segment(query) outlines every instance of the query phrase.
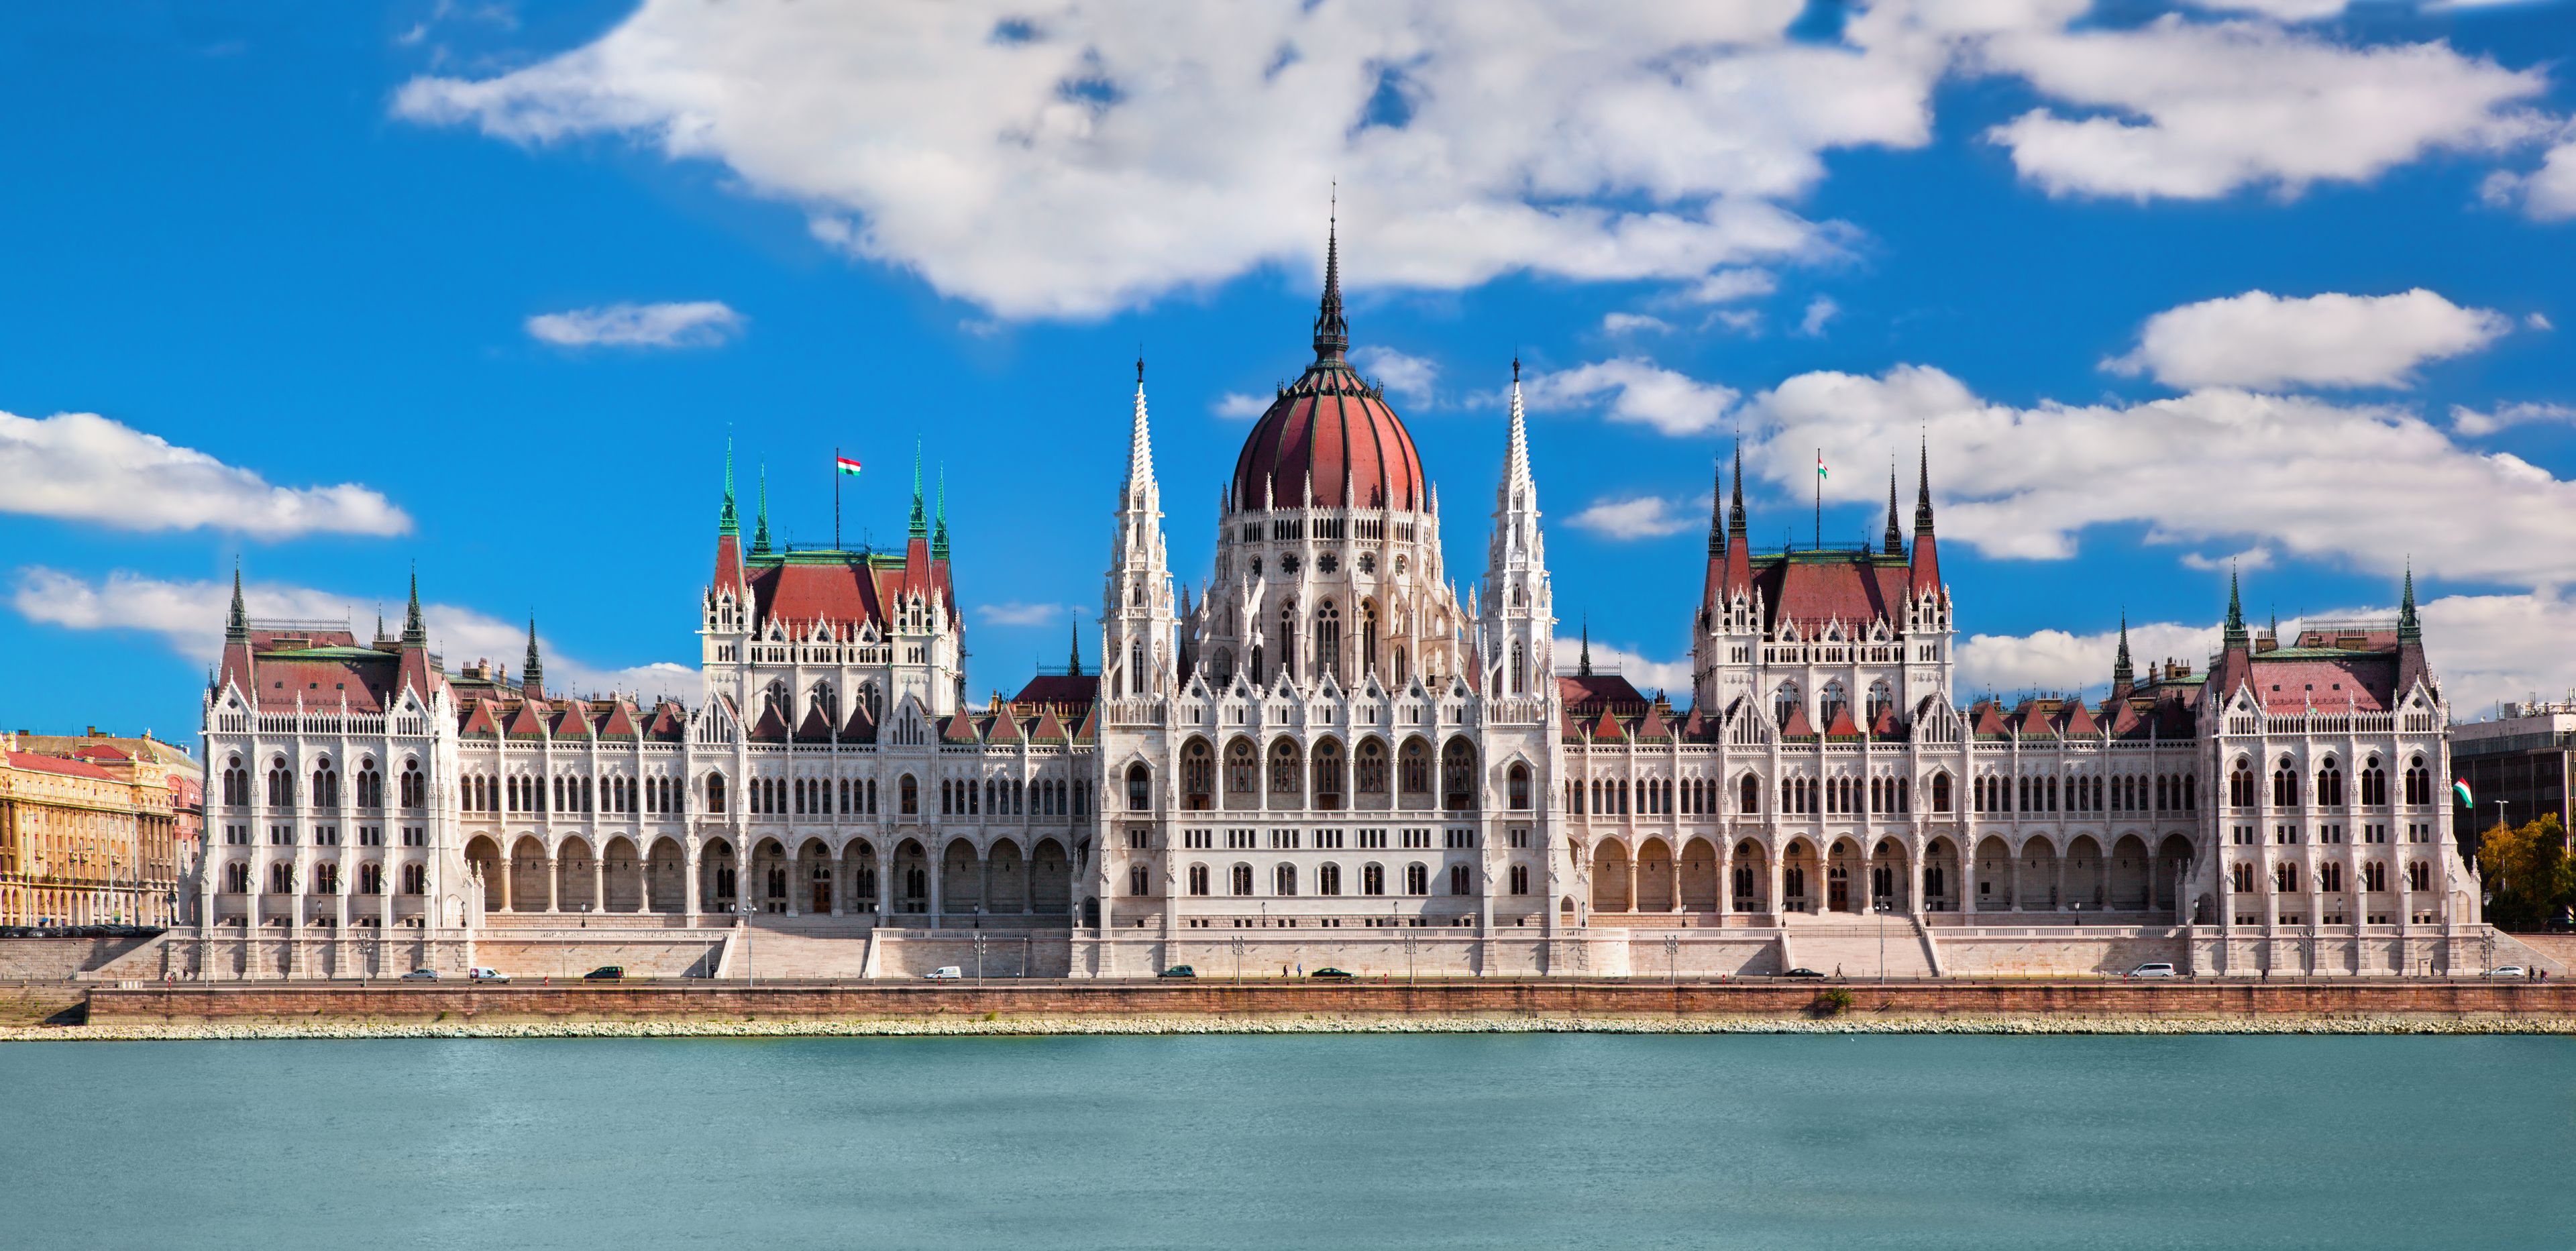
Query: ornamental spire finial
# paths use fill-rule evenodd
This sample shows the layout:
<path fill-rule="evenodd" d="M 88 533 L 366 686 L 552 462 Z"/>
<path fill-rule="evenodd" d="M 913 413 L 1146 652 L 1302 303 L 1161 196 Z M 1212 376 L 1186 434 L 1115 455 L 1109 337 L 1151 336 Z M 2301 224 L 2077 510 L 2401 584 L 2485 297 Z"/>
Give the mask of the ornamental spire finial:
<path fill-rule="evenodd" d="M 2421 633 L 2411 572 L 2411 555 L 2407 560 L 2398 626 L 2398 636 L 2401 642 L 2420 641 Z"/>
<path fill-rule="evenodd" d="M 1339 286 L 1337 239 L 1337 183 L 1331 213 L 1328 219 L 1327 271 L 1318 315 L 1314 323 L 1313 341 L 1318 361 L 1340 362 L 1348 346 L 1348 333 Z"/>
<path fill-rule="evenodd" d="M 402 635 L 402 641 L 407 644 L 420 644 L 426 641 L 425 629 L 418 591 L 416 565 L 410 576 L 409 596 L 406 620 Z"/>
<path fill-rule="evenodd" d="M 246 639 L 248 634 L 246 610 L 239 557 L 237 557 L 233 580 L 233 588 L 227 621 L 227 638 L 236 641 Z"/>
<path fill-rule="evenodd" d="M 728 437 L 724 459 L 723 496 L 719 520 L 719 534 L 724 535 L 738 535 L 739 531 L 735 497 L 732 442 Z"/>
<path fill-rule="evenodd" d="M 925 503 L 923 485 L 921 444 L 917 438 L 913 482 L 913 491 L 908 533 L 911 539 L 925 539 L 929 538 L 929 526 Z"/>

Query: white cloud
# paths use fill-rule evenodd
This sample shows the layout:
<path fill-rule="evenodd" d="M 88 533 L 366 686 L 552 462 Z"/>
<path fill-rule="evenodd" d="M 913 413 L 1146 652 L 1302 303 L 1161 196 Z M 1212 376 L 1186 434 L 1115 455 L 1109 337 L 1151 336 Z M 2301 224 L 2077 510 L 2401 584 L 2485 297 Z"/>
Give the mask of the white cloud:
<path fill-rule="evenodd" d="M 1230 392 L 1222 395 L 1213 403 L 1212 409 L 1218 416 L 1230 419 L 1247 420 L 1258 417 L 1265 412 L 1273 400 L 1249 394 Z"/>
<path fill-rule="evenodd" d="M 2104 364 L 2122 374 L 2150 373 L 2159 381 L 2175 387 L 2234 386 L 2251 388 L 2409 386 L 2417 365 L 2479 350 L 2512 328 L 2512 320 L 2493 310 L 2459 307 L 2433 291 L 2419 288 L 2398 294 L 2371 297 L 2333 293 L 2287 299 L 2259 291 L 2186 305 L 2155 314 L 2144 325 L 2137 348 Z"/>
<path fill-rule="evenodd" d="M 2534 138 L 2543 124 L 2529 109 L 2549 87 L 2544 70 L 2510 70 L 2437 42 L 2354 47 L 2260 22 L 2195 23 L 2171 14 L 2138 28 L 2025 29 L 1996 36 L 1981 48 L 1984 68 L 2025 78 L 2039 92 L 2078 113 L 2039 107 L 1989 131 L 1988 140 L 2007 147 L 2021 176 L 2055 195 L 2210 199 L 2250 186 L 2268 186 L 2290 196 L 2319 181 L 2361 182 L 2437 149 L 2492 150 Z"/>
<path fill-rule="evenodd" d="M 1656 661 L 1637 653 L 1596 641 L 1589 645 L 1596 672 L 1615 673 L 1624 677 L 1642 692 L 1651 695 L 1658 691 L 1686 705 L 1692 693 L 1691 663 L 1688 657 L 1670 661 Z M 1556 643 L 1556 653 L 1560 661 L 1560 672 L 1573 673 L 1574 667 L 1570 662 L 1579 655 L 1580 641 L 1560 635 Z"/>
<path fill-rule="evenodd" d="M 1436 362 L 1384 347 L 1368 346 L 1352 352 L 1353 363 L 1399 399 L 1411 405 L 1430 406 L 1436 403 L 1435 384 L 1440 370 Z"/>
<path fill-rule="evenodd" d="M 1824 328 L 1840 311 L 1837 303 L 1828 296 L 1818 295 L 1812 299 L 1806 307 L 1799 324 L 1799 334 L 1808 337 L 1815 337 L 1821 334 Z"/>
<path fill-rule="evenodd" d="M 1686 530 L 1694 524 L 1693 516 L 1677 509 L 1676 502 L 1655 496 L 1599 500 L 1573 516 L 1569 524 L 1617 540 L 1631 540 L 1661 537 Z"/>
<path fill-rule="evenodd" d="M 1615 312 L 1604 315 L 1602 327 L 1604 333 L 1612 335 L 1624 335 L 1638 333 L 1666 333 L 1672 329 L 1671 325 L 1660 318 L 1649 315 L 1621 312 Z"/>
<path fill-rule="evenodd" d="M 2576 529 L 2576 486 L 2514 456 L 2466 449 L 2411 410 L 2215 389 L 2129 406 L 2045 403 L 2025 409 L 1986 402 L 1939 369 L 1904 365 L 1876 378 L 1823 371 L 1795 376 L 1747 404 L 1766 434 L 1748 453 L 1750 469 L 1775 483 L 1806 490 L 1812 450 L 1864 465 L 1928 437 L 1941 535 L 1997 557 L 2059 559 L 2074 555 L 2080 531 L 2092 525 L 2145 523 L 2153 539 L 2183 543 L 2258 541 L 2284 555 L 2335 560 L 2394 577 L 2411 551 L 2418 568 L 2438 568 L 2446 578 L 2524 586 L 2576 584 L 2576 550 L 2563 537 Z M 1830 480 L 1824 490 L 1842 502 L 1877 502 L 1872 478 Z"/>
<path fill-rule="evenodd" d="M 2337 15 L 2345 9 L 2347 0 L 2188 0 L 2194 7 L 2210 11 L 2255 14 L 2283 22 L 2304 22 Z"/>
<path fill-rule="evenodd" d="M 2274 563 L 2273 554 L 2269 548 L 2258 545 L 2230 555 L 2216 557 L 2206 556 L 2199 553 L 2187 553 L 2180 558 L 2180 563 L 2188 568 L 2209 572 L 2240 571 L 2249 572 L 2269 567 Z"/>
<path fill-rule="evenodd" d="M 231 591 L 229 581 L 174 581 L 118 570 L 97 581 L 39 565 L 20 569 L 12 598 L 14 609 L 31 621 L 79 630 L 131 630 L 159 636 L 175 653 L 202 664 L 219 658 Z M 539 635 L 550 691 L 590 694 L 618 691 L 653 697 L 665 695 L 695 700 L 701 686 L 697 670 L 670 661 L 614 670 L 596 667 L 556 652 Z M 500 619 L 464 607 L 425 602 L 424 619 L 433 644 L 454 668 L 474 658 L 489 658 L 516 667 L 526 644 L 526 623 Z M 375 613 L 391 607 L 390 624 L 398 625 L 402 596 L 374 600 L 290 585 L 253 582 L 245 586 L 245 604 L 252 618 L 346 619 L 363 637 L 372 632 Z"/>
<path fill-rule="evenodd" d="M 1758 309 L 1722 309 L 1713 311 L 1703 323 L 1703 328 L 1724 327 L 1729 330 L 1750 336 L 1758 334 L 1763 317 Z"/>
<path fill-rule="evenodd" d="M 1825 153 L 1858 147 L 1919 148 L 1930 138 L 1930 96 L 1965 34 L 1951 15 L 1897 3 L 1847 22 L 1840 43 L 1791 37 L 1804 0 L 1602 8 L 1569 0 L 1503 0 L 1467 7 L 1427 0 L 1368 5 L 1265 2 L 1191 6 L 1028 6 L 991 0 L 919 7 L 649 0 L 595 42 L 493 78 L 420 76 L 396 93 L 395 114 L 539 147 L 601 133 L 634 139 L 671 159 L 717 163 L 745 190 L 802 208 L 826 244 L 918 273 L 931 287 L 1009 317 L 1094 316 L 1280 263 L 1320 268 L 1322 210 L 1339 177 L 1347 282 L 1455 288 L 1519 270 L 1578 280 L 1698 279 L 1750 263 L 1791 263 L 1837 251 L 1834 235 L 1787 208 L 1823 179 Z"/>
<path fill-rule="evenodd" d="M 2419 603 L 2427 656 L 2455 719 L 2471 719 L 2491 710 L 2496 700 L 2528 698 L 2559 699 L 2576 690 L 2576 650 L 2563 645 L 2576 602 L 2560 591 L 2544 590 L 2528 594 L 2448 596 Z"/>
<path fill-rule="evenodd" d="M 221 529 L 272 540 L 322 532 L 386 536 L 409 532 L 412 519 L 377 492 L 356 484 L 294 488 L 272 486 L 258 474 L 93 413 L 65 413 L 40 419 L 0 412 L 0 511 L 94 523 L 123 530 Z"/>
<path fill-rule="evenodd" d="M 1957 647 L 1957 694 L 1963 702 L 1991 692 L 2007 695 L 2034 690 L 2067 693 L 2108 687 L 2117 648 L 2117 630 L 2083 635 L 2048 628 L 2026 635 L 1971 634 Z M 2221 637 L 2218 627 L 2165 622 L 2132 624 L 2129 629 L 2132 660 L 2141 676 L 2151 664 L 2170 657 L 2199 666 Z"/>
<path fill-rule="evenodd" d="M 2510 426 L 2535 423 L 2576 423 L 2576 406 L 2549 402 L 2513 402 L 2500 405 L 2483 412 L 2455 404 L 2450 410 L 2453 428 L 2463 436 L 2476 437 L 2492 434 Z"/>
<path fill-rule="evenodd" d="M 1606 404 L 1606 414 L 1612 420 L 1649 425 L 1666 435 L 1685 436 L 1713 430 L 1739 395 L 1735 390 L 1721 385 L 1703 383 L 1639 357 L 1623 357 L 1586 364 L 1571 370 L 1536 375 L 1524 381 L 1525 406 L 1541 412 Z"/>
<path fill-rule="evenodd" d="M 1777 278 L 1768 271 L 1756 268 L 1720 271 L 1693 284 L 1680 295 L 1683 300 L 1696 303 L 1727 303 L 1769 294 L 1776 290 Z"/>
<path fill-rule="evenodd" d="M 568 347 L 608 346 L 670 348 L 717 347 L 739 332 L 748 319 L 720 301 L 621 303 L 533 316 L 525 322 L 529 335 L 545 343 Z"/>
<path fill-rule="evenodd" d="M 2490 176 L 2484 187 L 2487 200 L 2500 205 L 2517 205 L 2531 218 L 2542 221 L 2562 221 L 2576 216 L 2576 140 L 2568 140 L 2548 149 L 2539 167 L 2526 175 L 2501 170 Z"/>
<path fill-rule="evenodd" d="M 2543 314 L 2535 311 L 2526 315 L 2524 319 L 2526 327 L 2536 330 L 2545 331 L 2554 329 L 2553 323 Z"/>
<path fill-rule="evenodd" d="M 1064 606 L 1052 603 L 1028 603 L 1010 602 L 980 606 L 976 611 L 984 620 L 994 625 L 1004 627 L 1031 627 L 1047 624 L 1064 610 Z"/>

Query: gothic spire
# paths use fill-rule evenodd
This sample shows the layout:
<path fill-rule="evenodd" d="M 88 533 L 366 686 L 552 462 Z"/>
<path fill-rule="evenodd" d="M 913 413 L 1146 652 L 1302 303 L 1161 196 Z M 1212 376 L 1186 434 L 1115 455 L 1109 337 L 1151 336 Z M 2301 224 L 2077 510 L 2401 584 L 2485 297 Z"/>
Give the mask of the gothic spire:
<path fill-rule="evenodd" d="M 2115 694 L 2122 692 L 2133 684 L 2134 673 L 2124 610 L 2120 618 L 2119 634 L 2112 681 Z"/>
<path fill-rule="evenodd" d="M 909 523 L 909 537 L 913 539 L 927 539 L 929 535 L 929 525 L 924 498 L 921 447 L 917 439 L 913 483 L 912 502 Z"/>
<path fill-rule="evenodd" d="M 2412 580 L 2410 558 L 2407 564 L 2398 623 L 2398 637 L 2401 643 L 2421 640 L 2421 632 Z"/>
<path fill-rule="evenodd" d="M 415 568 L 411 575 L 406 619 L 401 638 L 405 644 L 417 645 L 426 643 L 426 635 L 417 586 L 417 573 Z"/>
<path fill-rule="evenodd" d="M 1513 374 L 1510 393 L 1506 465 L 1504 475 L 1504 490 L 1521 501 L 1526 501 L 1534 483 L 1531 471 L 1526 436 L 1524 407 L 1520 383 L 1520 363 L 1516 355 L 1512 363 Z"/>
<path fill-rule="evenodd" d="M 239 561 L 237 557 L 233 581 L 233 590 L 228 613 L 226 635 L 228 640 L 239 641 L 248 639 L 247 616 Z"/>
<path fill-rule="evenodd" d="M 1898 487 L 1896 471 L 1892 463 L 1890 478 L 1890 505 L 1883 540 L 1884 553 L 1888 555 L 1901 555 L 1903 550 L 1898 520 Z"/>
<path fill-rule="evenodd" d="M 949 533 L 945 513 L 944 463 L 938 471 L 936 517 L 932 541 L 931 553 L 934 559 L 947 559 L 949 555 Z"/>
<path fill-rule="evenodd" d="M 1739 440 L 1734 449 L 1733 482 L 1728 524 L 1728 532 L 1730 539 L 1739 543 L 1745 540 L 1747 536 L 1742 484 L 1744 473 L 1742 466 L 1741 445 Z"/>
<path fill-rule="evenodd" d="M 720 509 L 719 526 L 720 535 L 738 536 L 739 530 L 735 496 L 732 445 L 728 438 L 725 455 L 722 504 Z"/>
<path fill-rule="evenodd" d="M 1712 507 L 1708 533 L 1708 555 L 1712 558 L 1719 558 L 1725 555 L 1727 547 L 1725 527 L 1725 503 L 1723 463 L 1713 458 Z"/>
<path fill-rule="evenodd" d="M 1588 643 L 1588 612 L 1583 619 L 1581 630 L 1581 644 L 1578 659 L 1578 676 L 1588 677 L 1592 675 L 1592 664 Z"/>
<path fill-rule="evenodd" d="M 2224 629 L 2224 647 L 2240 647 L 2248 645 L 2248 633 L 2242 609 L 2238 573 L 2231 566 L 2230 595 Z"/>
<path fill-rule="evenodd" d="M 1135 507 L 1141 502 L 1139 492 L 1149 487 L 1153 480 L 1147 403 L 1144 381 L 1145 362 L 1141 354 L 1136 362 L 1136 386 L 1132 408 L 1130 454 L 1124 493 L 1128 506 Z"/>
<path fill-rule="evenodd" d="M 530 615 L 528 630 L 528 638 L 522 676 L 523 684 L 532 694 L 542 689 L 542 666 L 533 614 Z"/>
<path fill-rule="evenodd" d="M 772 544 L 768 523 L 765 474 L 765 464 L 759 469 L 757 516 L 752 551 L 756 554 L 764 554 L 770 551 Z"/>
<path fill-rule="evenodd" d="M 1069 618 L 1070 654 L 1068 664 L 1068 676 L 1080 676 L 1082 672 L 1078 619 Z"/>
<path fill-rule="evenodd" d="M 1921 444 L 1918 477 L 1918 498 L 1914 519 L 1915 532 L 1918 536 L 1930 534 L 1934 525 L 1932 505 L 1928 482 L 1928 435 Z"/>
<path fill-rule="evenodd" d="M 1348 328 L 1344 317 L 1338 275 L 1337 228 L 1337 193 L 1334 212 L 1328 219 L 1328 251 L 1324 290 L 1313 329 L 1313 342 L 1318 362 L 1340 362 L 1348 346 Z"/>

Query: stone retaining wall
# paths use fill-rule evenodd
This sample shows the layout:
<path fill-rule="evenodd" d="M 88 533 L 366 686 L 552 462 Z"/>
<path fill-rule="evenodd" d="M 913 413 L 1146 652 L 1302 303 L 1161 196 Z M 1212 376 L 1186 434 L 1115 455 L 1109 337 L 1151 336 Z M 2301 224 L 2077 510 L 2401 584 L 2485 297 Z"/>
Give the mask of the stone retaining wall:
<path fill-rule="evenodd" d="M 186 985 L 91 989 L 87 1006 L 91 1023 L 233 1023 L 315 1021 L 608 1021 L 1093 1016 L 1221 1019 L 1281 1017 L 1799 1017 L 1811 1015 L 1827 990 L 1848 992 L 1850 1017 L 1925 1016 L 2343 1017 L 2348 1016 L 2576 1016 L 2576 982 L 2318 982 L 1932 981 L 1901 983 L 1730 982 L 1708 983 L 1509 981 L 1315 983 L 1272 980 L 1268 983 L 1035 981 L 986 986 L 885 982 L 751 987 L 719 983 L 480 987 L 451 984 Z"/>

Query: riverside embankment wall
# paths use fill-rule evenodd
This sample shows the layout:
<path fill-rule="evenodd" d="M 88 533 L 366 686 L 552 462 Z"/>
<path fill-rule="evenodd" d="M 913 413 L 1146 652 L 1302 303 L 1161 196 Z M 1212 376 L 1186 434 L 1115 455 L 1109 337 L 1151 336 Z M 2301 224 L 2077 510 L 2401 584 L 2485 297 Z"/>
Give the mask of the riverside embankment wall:
<path fill-rule="evenodd" d="M 756 986 L 717 984 L 536 986 L 394 985 L 164 985 L 93 988 L 87 1005 L 91 1023 L 431 1022 L 460 1020 L 503 1022 L 1126 1017 L 1138 1018 L 1387 1017 L 1795 1017 L 1813 1014 L 1829 989 L 1849 993 L 1848 1014 L 1930 1016 L 2338 1017 L 2368 1015 L 2576 1017 L 2576 982 L 2307 982 L 2039 980 L 1818 983 L 1659 983 L 1641 980 L 1613 982 L 1503 981 L 1312 983 L 1025 981 L 1002 985 L 855 984 Z"/>

